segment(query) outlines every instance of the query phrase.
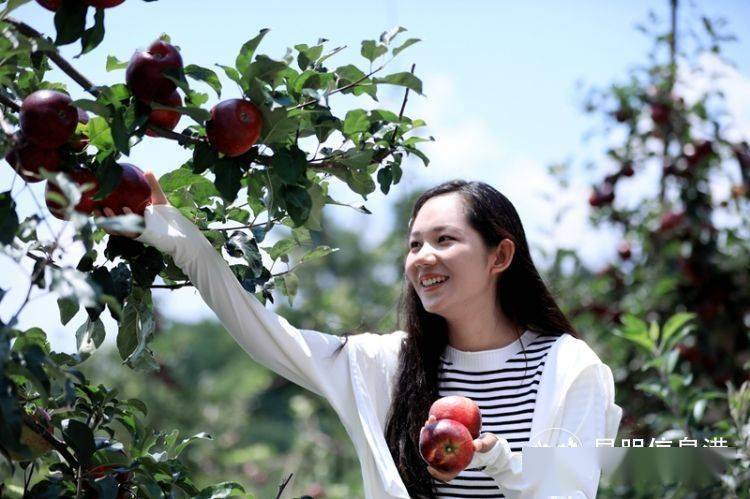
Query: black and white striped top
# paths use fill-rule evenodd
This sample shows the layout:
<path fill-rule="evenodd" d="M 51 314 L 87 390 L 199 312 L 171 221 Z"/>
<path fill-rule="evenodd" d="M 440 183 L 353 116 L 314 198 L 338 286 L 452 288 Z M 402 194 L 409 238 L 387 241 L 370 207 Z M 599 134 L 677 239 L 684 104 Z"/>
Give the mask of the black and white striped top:
<path fill-rule="evenodd" d="M 512 451 L 520 451 L 523 444 L 529 442 L 537 390 L 548 351 L 559 337 L 543 336 L 528 330 L 521 336 L 521 344 L 518 340 L 502 348 L 475 352 L 464 352 L 448 345 L 441 359 L 439 377 L 439 396 L 460 395 L 471 398 L 478 404 L 482 414 L 482 432 L 489 432 L 506 439 Z M 501 498 L 505 497 L 492 477 L 481 471 L 468 469 L 446 484 L 434 479 L 438 498 Z"/>

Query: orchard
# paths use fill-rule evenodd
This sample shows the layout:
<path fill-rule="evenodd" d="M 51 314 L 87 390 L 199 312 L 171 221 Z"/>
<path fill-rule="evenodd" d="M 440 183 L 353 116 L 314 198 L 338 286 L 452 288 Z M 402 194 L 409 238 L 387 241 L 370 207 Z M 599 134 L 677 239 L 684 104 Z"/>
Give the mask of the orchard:
<path fill-rule="evenodd" d="M 17 263 L 35 262 L 26 301 L 8 322 L 0 324 L 0 459 L 13 476 L 22 476 L 22 488 L 0 485 L 0 494 L 33 497 L 159 497 L 175 495 L 219 497 L 245 492 L 241 485 L 232 481 L 197 488 L 179 454 L 196 440 L 212 438 L 206 432 L 180 438 L 178 432 L 149 428 L 140 421 L 149 409 L 138 399 L 122 399 L 116 390 L 89 379 L 77 368 L 103 343 L 105 333 L 101 315 L 108 312 L 119 324 L 116 343 L 122 362 L 135 371 L 154 372 L 160 369 L 150 345 L 156 327 L 151 293 L 154 288 L 174 289 L 192 285 L 168 257 L 136 241 L 106 234 L 102 228 L 134 232 L 142 227 L 144 210 L 151 202 L 151 191 L 144 174 L 152 165 L 133 164 L 126 158 L 142 141 L 165 140 L 192 152 L 189 160 L 158 179 L 170 202 L 203 230 L 215 248 L 243 261 L 230 266 L 245 289 L 265 304 L 276 288 L 293 300 L 298 282 L 288 254 L 298 248 L 306 253 L 300 263 L 323 257 L 335 249 L 314 244 L 309 231 L 320 230 L 321 209 L 327 204 L 346 205 L 327 195 L 330 181 L 341 181 L 364 199 L 378 188 L 385 194 L 402 178 L 402 162 L 411 154 L 428 163 L 418 144 L 428 139 L 414 133 L 426 123 L 405 114 L 409 93 L 422 94 L 422 83 L 413 71 L 385 72 L 390 61 L 419 39 L 403 39 L 404 27 L 385 32 L 377 39 L 362 41 L 358 55 L 339 47 L 327 47 L 323 38 L 313 44 L 297 43 L 280 59 L 259 52 L 266 28 L 245 42 L 231 61 L 218 61 L 214 68 L 197 66 L 166 34 L 155 40 L 133 40 L 133 54 L 128 62 L 109 56 L 106 70 L 121 73 L 121 83 L 101 86 L 91 81 L 57 50 L 59 46 L 80 43 L 82 57 L 96 49 L 106 35 L 104 17 L 115 16 L 124 0 L 37 0 L 38 7 L 54 17 L 55 34 L 41 33 L 12 13 L 23 1 L 1 3 L 0 74 L 0 152 L 16 175 L 8 191 L 0 193 L 0 240 L 5 254 Z M 42 328 L 18 329 L 18 317 L 34 290 L 57 292 L 61 323 L 66 324 L 82 309 L 88 318 L 77 330 L 78 354 L 53 352 Z M 376 101 L 381 85 L 401 86 L 404 98 L 399 109 L 349 109 L 343 114 L 335 108 L 337 94 Z M 42 239 L 36 228 L 49 226 L 50 215 L 73 225 L 84 255 L 74 266 L 62 262 L 66 249 L 58 238 Z M 18 215 L 15 196 L 32 184 L 47 182 L 36 213 L 22 220 Z M 260 244 L 277 225 L 291 229 L 291 235 L 270 246 Z M 262 264 L 261 250 L 288 269 L 274 274 Z M 54 65 L 70 79 L 50 82 L 47 74 Z M 342 61 L 355 55 L 365 62 L 366 69 Z M 95 216 L 108 207 L 117 215 L 106 219 Z M 208 91 L 214 93 L 220 102 L 208 109 Z M 185 128 L 176 129 L 181 117 L 191 120 Z M 224 89 L 217 72 L 234 85 Z M 148 16 L 149 2 L 136 2 Z M 357 211 L 368 212 L 364 205 L 352 205 Z"/>

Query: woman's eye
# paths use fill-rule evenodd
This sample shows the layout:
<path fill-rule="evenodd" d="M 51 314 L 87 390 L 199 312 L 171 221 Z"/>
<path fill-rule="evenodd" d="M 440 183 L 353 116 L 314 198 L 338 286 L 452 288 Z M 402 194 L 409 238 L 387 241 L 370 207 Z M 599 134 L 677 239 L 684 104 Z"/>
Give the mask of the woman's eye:
<path fill-rule="evenodd" d="M 453 239 L 453 238 L 449 236 L 443 235 L 438 238 L 438 242 L 439 242 L 444 238 L 449 239 Z M 415 241 L 414 241 L 410 243 L 410 248 L 414 248 L 415 246 L 419 244 L 419 242 Z"/>

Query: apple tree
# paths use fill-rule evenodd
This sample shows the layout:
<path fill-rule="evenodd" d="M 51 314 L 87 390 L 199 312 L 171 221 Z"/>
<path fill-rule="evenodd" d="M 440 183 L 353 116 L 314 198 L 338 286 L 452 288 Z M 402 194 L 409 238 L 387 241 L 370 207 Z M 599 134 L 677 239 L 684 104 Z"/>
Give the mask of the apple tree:
<path fill-rule="evenodd" d="M 403 161 L 411 154 L 428 163 L 418 144 L 427 139 L 417 134 L 424 122 L 404 115 L 410 91 L 421 95 L 423 85 L 413 70 L 384 74 L 392 59 L 419 39 L 403 39 L 400 26 L 360 45 L 365 65 L 334 63 L 347 53 L 343 47 L 327 48 L 326 39 L 293 45 L 281 59 L 258 52 L 266 28 L 242 45 L 235 59 L 210 68 L 197 66 L 165 34 L 125 62 L 109 56 L 106 69 L 124 73 L 120 84 L 96 86 L 59 53 L 58 46 L 79 43 L 81 56 L 95 49 L 105 36 L 104 16 L 115 15 L 122 0 L 36 0 L 54 19 L 55 37 L 47 37 L 11 14 L 25 0 L 0 2 L 0 127 L 0 151 L 17 175 L 0 193 L 0 241 L 4 255 L 17 265 L 34 262 L 24 302 L 8 321 L 0 322 L 0 467 L 22 477 L 21 485 L 4 492 L 37 496 L 172 496 L 224 497 L 243 488 L 230 481 L 199 488 L 179 456 L 188 444 L 210 436 L 203 432 L 182 439 L 176 431 L 159 431 L 142 424 L 148 407 L 137 399 L 122 399 L 116 391 L 84 376 L 78 366 L 95 352 L 106 336 L 101 317 L 106 311 L 119 323 L 116 344 L 123 363 L 135 370 L 154 371 L 159 365 L 151 345 L 155 329 L 151 290 L 192 286 L 169 257 L 132 239 L 108 235 L 102 228 L 133 232 L 143 227 L 142 210 L 150 202 L 148 184 L 139 167 L 121 160 L 144 140 L 167 139 L 192 152 L 190 159 L 158 179 L 169 201 L 204 232 L 216 250 L 234 258 L 230 267 L 243 287 L 265 304 L 276 288 L 292 302 L 298 283 L 294 269 L 303 263 L 330 254 L 335 248 L 316 245 L 311 233 L 321 230 L 321 211 L 326 204 L 346 205 L 327 194 L 330 181 L 339 180 L 364 199 L 378 188 L 385 194 L 401 179 Z M 53 352 L 42 327 L 19 329 L 19 317 L 34 294 L 56 293 L 61 323 L 75 328 L 78 353 Z M 399 109 L 333 109 L 337 93 L 377 101 L 381 85 L 401 86 L 405 93 Z M 16 199 L 25 190 L 37 208 L 29 217 L 20 217 Z M 76 84 L 48 80 L 47 74 L 54 64 Z M 75 229 L 74 242 L 63 245 L 60 235 L 66 223 Z M 283 236 L 272 245 L 262 243 L 274 228 Z M 298 262 L 290 262 L 289 254 L 297 248 L 304 253 Z M 87 315 L 78 327 L 70 322 L 81 310 Z M 192 121 L 183 130 L 175 130 L 181 116 Z M 47 182 L 42 200 L 32 185 Z M 209 109 L 205 106 L 211 93 L 221 101 Z M 92 219 L 103 210 L 117 216 Z M 264 252 L 274 264 L 269 268 L 263 265 Z M 368 214 L 364 204 L 351 207 Z M 287 269 L 272 274 L 277 263 Z"/>
<path fill-rule="evenodd" d="M 721 88 L 721 78 L 709 73 L 712 61 L 731 68 L 722 49 L 735 38 L 727 32 L 726 21 L 679 9 L 678 0 L 670 0 L 666 22 L 651 11 L 648 21 L 637 28 L 655 41 L 646 62 L 630 70 L 624 81 L 588 91 L 584 101 L 585 111 L 601 118 L 596 127 L 606 148 L 604 156 L 585 165 L 593 180 L 588 202 L 592 226 L 619 234 L 620 241 L 612 251 L 612 262 L 603 269 L 588 269 L 571 249 L 557 250 L 548 276 L 557 288 L 567 290 L 562 298 L 576 325 L 602 343 L 614 366 L 620 404 L 626 410 L 621 427 L 622 437 L 645 438 L 647 442 L 656 437 L 703 439 L 726 438 L 725 445 L 744 449 L 746 458 L 734 468 L 735 478 L 727 482 L 730 490 L 747 490 L 750 483 L 750 440 L 746 430 L 750 415 L 750 265 L 750 149 L 747 140 L 732 121 Z M 571 165 L 560 164 L 549 167 L 564 190 L 573 181 Z"/>

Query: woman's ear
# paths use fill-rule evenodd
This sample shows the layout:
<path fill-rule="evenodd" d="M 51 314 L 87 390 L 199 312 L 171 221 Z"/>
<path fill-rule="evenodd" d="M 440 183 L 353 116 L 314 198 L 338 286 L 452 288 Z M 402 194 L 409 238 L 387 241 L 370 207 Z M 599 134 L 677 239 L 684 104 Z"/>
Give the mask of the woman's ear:
<path fill-rule="evenodd" d="M 512 240 L 506 238 L 501 240 L 496 249 L 492 251 L 491 274 L 493 275 L 503 273 L 509 266 L 513 259 L 515 251 L 515 245 Z"/>

